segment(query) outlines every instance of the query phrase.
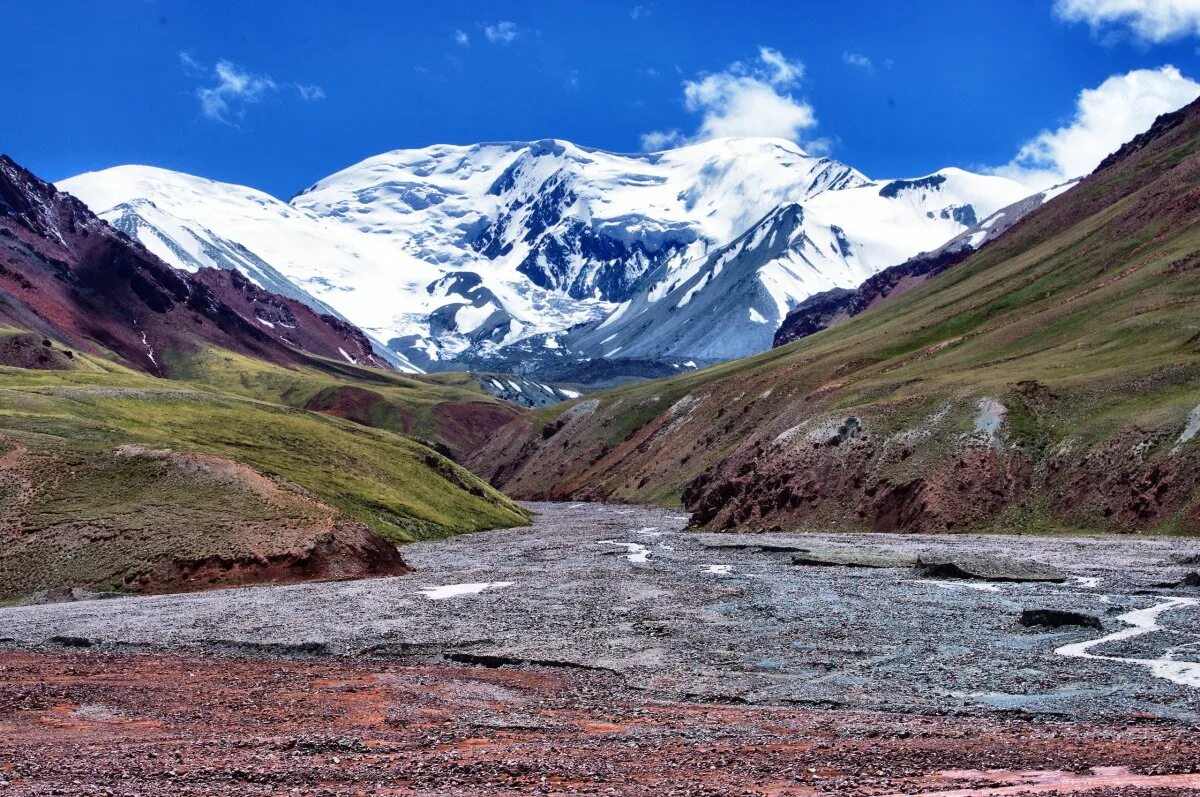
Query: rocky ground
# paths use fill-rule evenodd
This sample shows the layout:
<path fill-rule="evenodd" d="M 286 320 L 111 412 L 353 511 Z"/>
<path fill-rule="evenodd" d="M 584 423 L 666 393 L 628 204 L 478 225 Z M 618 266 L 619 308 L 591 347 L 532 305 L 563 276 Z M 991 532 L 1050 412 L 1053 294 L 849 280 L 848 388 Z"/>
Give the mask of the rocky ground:
<path fill-rule="evenodd" d="M 418 795 L 496 797 L 537 794 L 648 795 L 931 795 L 1074 794 L 1135 796 L 1200 794 L 1200 760 L 1200 734 L 1176 726 L 1123 722 L 1090 724 L 991 717 L 946 717 L 654 700 L 624 687 L 616 676 L 577 670 L 420 665 L 328 658 L 263 660 L 193 654 L 0 653 L 0 795 Z"/>
<path fill-rule="evenodd" d="M 288 793 L 509 794 L 548 793 L 674 794 L 1200 794 L 1200 685 L 1200 578 L 1200 543 L 1164 538 L 1059 538 L 698 534 L 683 530 L 687 519 L 668 510 L 614 506 L 542 504 L 536 526 L 406 546 L 404 555 L 417 572 L 401 577 L 0 609 L 0 775 L 13 793 Z"/>

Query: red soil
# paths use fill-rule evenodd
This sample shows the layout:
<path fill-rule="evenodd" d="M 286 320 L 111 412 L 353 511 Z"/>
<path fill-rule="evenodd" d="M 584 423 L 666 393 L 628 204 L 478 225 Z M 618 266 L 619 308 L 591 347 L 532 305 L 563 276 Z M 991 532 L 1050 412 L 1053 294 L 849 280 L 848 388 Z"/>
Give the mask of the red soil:
<path fill-rule="evenodd" d="M 447 402 L 440 403 L 433 408 L 434 420 L 442 438 L 457 454 L 466 455 L 476 451 L 499 429 L 524 413 L 512 405 L 495 402 Z"/>
<path fill-rule="evenodd" d="M 400 665 L 389 662 L 345 660 L 256 660 L 226 657 L 0 652 L 0 777 L 3 794 L 121 794 L 526 795 L 530 794 L 709 795 L 986 795 L 991 794 L 1200 795 L 1200 745 L 1200 735 L 1183 728 L 1121 722 L 1092 724 L 969 717 L 926 717 L 845 711 L 658 702 L 628 691 L 610 677 L 577 671 Z"/>

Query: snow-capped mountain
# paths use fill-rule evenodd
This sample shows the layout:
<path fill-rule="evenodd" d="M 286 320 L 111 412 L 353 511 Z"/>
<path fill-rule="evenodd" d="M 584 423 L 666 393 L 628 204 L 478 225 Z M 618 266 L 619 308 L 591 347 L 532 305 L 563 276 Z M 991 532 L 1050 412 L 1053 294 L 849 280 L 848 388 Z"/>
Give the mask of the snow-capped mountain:
<path fill-rule="evenodd" d="M 724 139 L 650 155 L 618 155 L 555 140 L 395 151 L 369 159 L 317 183 L 293 199 L 292 204 L 373 234 L 396 240 L 404 250 L 424 260 L 463 267 L 487 260 L 490 270 L 517 272 L 534 284 L 582 300 L 622 301 L 630 295 L 640 276 L 663 262 L 687 260 L 733 238 L 780 201 L 801 201 L 824 190 L 866 182 L 856 171 L 829 159 L 808 157 L 792 142 L 766 139 Z"/>
<path fill-rule="evenodd" d="M 355 322 L 376 338 L 394 313 L 395 302 L 408 296 L 417 313 L 424 309 L 419 296 L 425 284 L 441 275 L 441 270 L 374 244 L 373 240 L 256 190 L 153 167 L 123 166 L 72 177 L 57 186 L 83 200 L 94 212 L 172 265 L 194 272 L 204 267 L 237 268 L 260 286 L 301 301 L 322 312 L 330 312 Z M 390 352 L 399 367 L 416 370 L 401 353 Z M 387 297 L 382 301 L 371 299 L 371 285 Z"/>
<path fill-rule="evenodd" d="M 775 332 L 790 309 L 807 297 L 833 288 L 853 287 L 908 253 L 931 250 L 959 231 L 975 229 L 977 214 L 991 212 L 990 197 L 1004 195 L 995 179 L 948 169 L 920 179 L 859 183 L 817 193 L 806 201 L 778 205 L 732 242 L 675 269 L 664 269 L 648 278 L 644 289 L 603 320 L 560 337 L 557 343 L 580 355 L 593 357 L 686 358 L 709 362 L 744 356 L 770 348 Z"/>
<path fill-rule="evenodd" d="M 335 309 L 413 365 L 425 368 L 479 366 L 520 351 L 534 374 L 539 363 L 594 357 L 658 359 L 702 363 L 770 348 L 773 333 L 790 308 L 811 294 L 834 287 L 853 287 L 879 270 L 935 248 L 1028 193 L 1013 181 L 950 169 L 913 180 L 873 181 L 844 163 L 809 155 L 791 141 L 771 139 L 721 139 L 657 153 L 626 155 L 588 149 L 560 140 L 398 150 L 368 159 L 309 186 L 287 204 L 255 190 L 147 167 L 121 167 L 71 178 L 60 185 L 175 265 L 237 267 L 265 287 Z"/>

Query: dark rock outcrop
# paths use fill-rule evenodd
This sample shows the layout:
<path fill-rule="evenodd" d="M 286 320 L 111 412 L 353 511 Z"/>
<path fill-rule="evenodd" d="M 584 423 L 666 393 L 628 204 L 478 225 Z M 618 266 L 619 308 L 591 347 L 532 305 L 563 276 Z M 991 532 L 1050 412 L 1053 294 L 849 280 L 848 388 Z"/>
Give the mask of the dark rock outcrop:
<path fill-rule="evenodd" d="M 1023 627 L 1043 627 L 1055 629 L 1067 626 L 1085 627 L 1102 630 L 1103 626 L 1099 618 L 1078 612 L 1053 609 L 1027 609 L 1022 611 L 1019 622 Z"/>
<path fill-rule="evenodd" d="M 916 565 L 917 572 L 923 577 L 1011 582 L 1045 582 L 1060 583 L 1066 580 L 1066 576 L 1055 567 L 1031 560 L 965 554 L 961 555 L 923 555 Z"/>
<path fill-rule="evenodd" d="M 813 567 L 840 567 L 878 569 L 908 567 L 917 563 L 914 557 L 882 550 L 853 548 L 839 549 L 827 548 L 813 550 L 793 555 L 791 560 L 793 565 Z"/>

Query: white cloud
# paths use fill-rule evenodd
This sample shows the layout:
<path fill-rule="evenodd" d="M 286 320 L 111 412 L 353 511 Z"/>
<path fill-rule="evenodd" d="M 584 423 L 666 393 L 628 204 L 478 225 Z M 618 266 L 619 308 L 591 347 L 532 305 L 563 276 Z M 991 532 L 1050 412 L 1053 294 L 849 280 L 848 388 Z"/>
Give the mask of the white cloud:
<path fill-rule="evenodd" d="M 644 18 L 650 14 L 653 8 L 653 4 L 647 5 L 640 4 L 633 6 L 630 10 L 629 15 L 632 20 L 636 21 Z"/>
<path fill-rule="evenodd" d="M 1056 0 L 1054 10 L 1059 17 L 1069 22 L 1086 22 L 1096 31 L 1113 26 L 1127 26 L 1141 40 L 1155 43 L 1190 35 L 1200 35 L 1200 0 Z"/>
<path fill-rule="evenodd" d="M 464 31 L 457 28 L 454 32 L 453 36 L 455 43 L 466 48 L 470 45 L 470 40 L 469 35 Z"/>
<path fill-rule="evenodd" d="M 685 138 L 677 129 L 665 131 L 652 131 L 644 134 L 639 138 L 643 151 L 652 152 L 671 148 L 684 142 Z"/>
<path fill-rule="evenodd" d="M 293 85 L 302 100 L 309 101 L 321 100 L 326 99 L 326 94 L 322 87 L 318 85 L 297 83 Z"/>
<path fill-rule="evenodd" d="M 794 85 L 803 75 L 804 68 L 802 63 L 798 61 L 789 61 L 780 51 L 765 47 L 759 47 L 759 59 L 768 69 L 767 79 L 772 85 L 783 87 Z"/>
<path fill-rule="evenodd" d="M 803 75 L 803 63 L 786 58 L 780 51 L 760 46 L 757 60 L 749 64 L 736 62 L 723 71 L 699 76 L 683 83 L 685 109 L 702 115 L 698 130 L 692 136 L 684 136 L 676 130 L 650 132 L 642 136 L 643 149 L 652 150 L 678 144 L 722 137 L 753 136 L 779 137 L 799 141 L 802 133 L 816 126 L 817 122 L 812 106 L 786 92 L 796 86 Z"/>
<path fill-rule="evenodd" d="M 1143 69 L 1109 77 L 1098 87 L 1081 91 L 1078 97 L 1074 116 L 1070 123 L 1055 130 L 1045 130 L 1023 145 L 1015 158 L 1007 164 L 989 171 L 1020 181 L 1033 189 L 1042 189 L 1063 181 L 1088 174 L 1108 155 L 1134 136 L 1148 128 L 1158 115 L 1178 109 L 1200 96 L 1200 85 L 1181 74 L 1177 68 L 1168 65 L 1155 70 Z"/>
<path fill-rule="evenodd" d="M 842 57 L 843 61 L 852 66 L 863 69 L 870 73 L 874 73 L 874 66 L 872 60 L 867 56 L 857 53 L 845 51 Z"/>
<path fill-rule="evenodd" d="M 186 74 L 196 76 L 202 74 L 207 70 L 187 51 L 180 51 L 178 55 L 181 67 Z"/>
<path fill-rule="evenodd" d="M 281 85 L 268 75 L 253 73 L 225 59 L 218 60 L 211 71 L 188 52 L 179 52 L 181 69 L 187 74 L 194 77 L 211 74 L 212 85 L 198 87 L 195 91 L 203 115 L 211 120 L 234 126 L 244 117 L 247 107 L 281 90 Z M 324 100 L 327 96 L 323 88 L 317 84 L 283 83 L 283 89 L 293 90 L 302 101 Z"/>
<path fill-rule="evenodd" d="M 200 102 L 202 112 L 207 118 L 227 124 L 234 125 L 244 114 L 246 106 L 259 102 L 268 94 L 277 91 L 277 84 L 268 76 L 251 73 L 226 60 L 219 60 L 213 70 L 215 85 L 196 89 L 196 95 Z"/>
<path fill-rule="evenodd" d="M 490 42 L 504 44 L 508 44 L 517 39 L 520 34 L 518 26 L 514 23 L 510 21 L 500 21 L 493 24 L 486 24 L 483 29 L 486 37 Z"/>

